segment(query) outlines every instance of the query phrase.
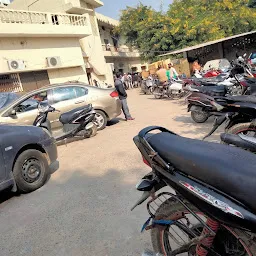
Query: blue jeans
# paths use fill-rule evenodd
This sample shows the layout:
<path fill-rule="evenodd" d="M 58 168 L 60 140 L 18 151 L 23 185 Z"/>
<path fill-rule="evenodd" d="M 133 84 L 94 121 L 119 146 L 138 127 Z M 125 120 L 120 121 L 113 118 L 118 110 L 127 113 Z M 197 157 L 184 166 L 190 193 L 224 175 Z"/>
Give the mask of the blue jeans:
<path fill-rule="evenodd" d="M 122 109 L 122 110 L 124 114 L 126 119 L 131 118 L 131 117 L 128 106 L 127 101 L 127 99 L 121 99 Z"/>

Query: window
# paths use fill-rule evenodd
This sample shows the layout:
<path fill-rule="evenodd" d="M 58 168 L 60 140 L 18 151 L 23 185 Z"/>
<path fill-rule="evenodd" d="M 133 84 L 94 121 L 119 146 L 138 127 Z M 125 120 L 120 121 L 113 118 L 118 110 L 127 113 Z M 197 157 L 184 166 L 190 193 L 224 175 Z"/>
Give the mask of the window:
<path fill-rule="evenodd" d="M 79 97 L 86 96 L 84 95 L 88 94 L 88 90 L 86 88 L 80 87 L 75 87 L 76 95 L 77 99 Z"/>
<path fill-rule="evenodd" d="M 37 109 L 39 103 L 41 102 L 48 103 L 47 92 L 46 90 L 45 92 L 43 92 L 36 94 L 25 100 L 15 107 L 15 109 L 17 113 L 21 113 L 31 111 Z"/>
<path fill-rule="evenodd" d="M 57 88 L 53 89 L 53 103 L 57 103 L 59 102 L 66 101 L 77 98 L 76 93 L 75 87 L 59 87 L 61 88 Z"/>

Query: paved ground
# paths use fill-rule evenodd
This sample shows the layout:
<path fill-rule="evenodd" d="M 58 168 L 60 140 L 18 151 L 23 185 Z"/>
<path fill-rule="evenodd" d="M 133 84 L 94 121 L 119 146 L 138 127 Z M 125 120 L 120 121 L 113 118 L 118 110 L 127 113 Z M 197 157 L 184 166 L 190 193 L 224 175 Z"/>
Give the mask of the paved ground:
<path fill-rule="evenodd" d="M 140 178 L 151 170 L 143 164 L 139 153 L 132 141 L 133 137 L 143 128 L 150 125 L 162 125 L 184 136 L 199 138 L 208 131 L 211 126 L 212 122 L 196 126 L 191 120 L 183 101 L 156 100 L 151 96 L 139 95 L 139 90 L 130 91 L 128 101 L 131 112 L 136 119 L 134 122 L 127 122 L 117 119 L 103 131 L 98 133 L 96 137 L 87 140 L 74 142 L 67 145 L 59 147 L 59 158 L 61 167 L 44 187 L 31 194 L 8 198 L 8 195 L 2 195 L 2 201 L 0 205 L 0 228 L 1 236 L 0 243 L 1 251 L 0 255 L 49 256 L 129 256 L 140 255 L 143 249 L 151 247 L 149 233 L 140 234 L 140 228 L 148 216 L 144 206 L 137 208 L 134 212 L 130 212 L 130 208 L 140 195 L 135 189 L 135 185 Z"/>

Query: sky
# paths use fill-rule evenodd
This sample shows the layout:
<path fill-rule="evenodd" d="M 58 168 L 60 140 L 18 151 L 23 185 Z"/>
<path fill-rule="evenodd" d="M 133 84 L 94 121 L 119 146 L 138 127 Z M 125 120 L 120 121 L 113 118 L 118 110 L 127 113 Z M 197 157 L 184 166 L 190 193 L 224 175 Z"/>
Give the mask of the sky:
<path fill-rule="evenodd" d="M 120 10 L 125 9 L 127 5 L 128 6 L 135 6 L 140 2 L 143 4 L 147 5 L 151 5 L 154 9 L 159 10 L 160 8 L 160 0 L 103 0 L 104 4 L 104 6 L 99 8 L 97 8 L 97 12 L 101 13 L 105 15 L 115 19 L 119 19 Z M 167 10 L 168 5 L 173 1 L 171 0 L 163 0 L 164 11 L 165 10 Z"/>

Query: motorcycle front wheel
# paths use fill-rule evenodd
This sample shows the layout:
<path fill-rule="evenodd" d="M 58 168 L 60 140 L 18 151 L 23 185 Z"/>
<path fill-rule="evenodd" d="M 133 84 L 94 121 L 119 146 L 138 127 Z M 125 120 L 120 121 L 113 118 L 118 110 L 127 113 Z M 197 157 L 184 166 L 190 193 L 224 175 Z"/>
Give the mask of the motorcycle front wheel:
<path fill-rule="evenodd" d="M 154 93 L 153 93 L 155 98 L 157 99 L 161 99 L 163 96 L 162 90 L 161 89 L 157 87 L 156 89 L 155 87 Z"/>
<path fill-rule="evenodd" d="M 151 230 L 151 238 L 154 251 L 167 256 L 173 255 L 173 251 L 178 249 L 190 242 L 193 238 L 190 233 L 193 233 L 199 237 L 203 229 L 203 225 L 182 205 L 171 198 L 165 201 L 157 210 L 155 214 L 155 219 L 170 219 L 171 216 L 182 216 L 177 221 L 188 228 L 190 232 L 180 228 L 177 224 L 170 225 L 165 227 L 155 228 Z M 234 230 L 228 227 L 221 226 L 214 240 L 212 248 L 215 253 L 208 252 L 208 256 L 221 255 L 227 255 L 234 256 L 234 251 L 238 255 L 244 255 L 242 256 L 252 255 L 249 248 L 250 236 L 247 237 L 245 233 L 239 230 Z M 206 217 L 195 207 L 187 202 L 187 206 L 204 221 L 206 221 Z M 196 256 L 196 245 L 192 245 L 188 250 L 180 255 Z M 251 248 L 255 246 L 255 243 Z"/>

